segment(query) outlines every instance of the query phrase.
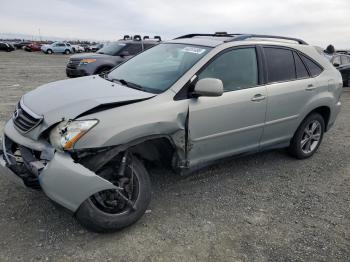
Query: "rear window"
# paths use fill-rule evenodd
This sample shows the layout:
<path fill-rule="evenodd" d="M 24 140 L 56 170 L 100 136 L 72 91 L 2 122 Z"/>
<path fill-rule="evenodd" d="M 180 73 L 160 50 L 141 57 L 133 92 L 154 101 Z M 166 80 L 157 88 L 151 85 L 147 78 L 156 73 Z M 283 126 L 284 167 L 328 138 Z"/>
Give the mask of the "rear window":
<path fill-rule="evenodd" d="M 308 78 L 309 76 L 308 72 L 304 64 L 299 56 L 296 52 L 293 52 L 294 57 L 295 61 L 296 75 L 298 80 L 299 79 L 304 78 Z"/>
<path fill-rule="evenodd" d="M 320 66 L 310 59 L 306 57 L 303 55 L 301 55 L 301 57 L 303 61 L 309 70 L 310 74 L 314 77 L 319 75 L 323 70 Z"/>
<path fill-rule="evenodd" d="M 266 58 L 268 73 L 268 82 L 277 82 L 293 80 L 296 78 L 295 66 L 294 61 L 293 53 L 291 50 L 285 49 L 268 47 L 264 47 L 264 50 Z"/>

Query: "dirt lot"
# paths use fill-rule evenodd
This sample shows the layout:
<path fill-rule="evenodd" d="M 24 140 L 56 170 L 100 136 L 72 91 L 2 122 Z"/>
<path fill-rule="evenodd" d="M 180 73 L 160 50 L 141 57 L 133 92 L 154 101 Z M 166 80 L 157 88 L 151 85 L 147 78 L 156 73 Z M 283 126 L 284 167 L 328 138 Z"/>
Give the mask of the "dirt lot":
<path fill-rule="evenodd" d="M 70 214 L 52 204 L 42 192 L 19 189 L 4 178 L 0 176 L 0 261 L 349 261 L 350 253 L 350 92 L 346 91 L 343 95 L 343 109 L 334 128 L 327 134 L 318 152 L 311 160 L 299 161 L 289 157 L 284 150 L 269 152 L 238 159 L 225 160 L 212 167 L 185 178 L 179 177 L 166 170 L 152 170 L 153 191 L 153 199 L 148 212 L 136 225 L 114 234 L 101 235 L 88 232 L 79 225 Z M 69 56 L 61 55 L 47 55 L 17 51 L 10 53 L 0 53 L 0 131 L 13 110 L 15 104 L 24 93 L 42 84 L 65 78 L 64 68 Z"/>

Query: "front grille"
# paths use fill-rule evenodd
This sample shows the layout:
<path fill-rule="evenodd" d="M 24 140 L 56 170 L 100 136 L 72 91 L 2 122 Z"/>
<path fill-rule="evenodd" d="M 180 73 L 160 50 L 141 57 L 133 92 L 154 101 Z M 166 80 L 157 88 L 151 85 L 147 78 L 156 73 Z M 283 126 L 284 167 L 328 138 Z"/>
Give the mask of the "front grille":
<path fill-rule="evenodd" d="M 12 119 L 14 124 L 16 128 L 22 132 L 28 132 L 34 128 L 39 125 L 43 118 L 34 114 L 35 113 L 29 112 L 28 108 L 27 111 L 22 104 L 21 106 L 21 102 L 19 102 L 13 114 Z"/>
<path fill-rule="evenodd" d="M 68 64 L 67 65 L 68 68 L 75 69 L 77 68 L 80 62 L 80 60 L 71 60 L 73 59 L 69 60 Z"/>

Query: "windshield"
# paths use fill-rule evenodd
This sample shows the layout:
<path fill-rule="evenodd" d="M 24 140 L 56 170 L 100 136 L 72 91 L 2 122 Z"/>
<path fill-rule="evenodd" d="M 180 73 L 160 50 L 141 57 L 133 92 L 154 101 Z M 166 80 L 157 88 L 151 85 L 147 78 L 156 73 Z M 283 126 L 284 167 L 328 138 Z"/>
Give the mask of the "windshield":
<path fill-rule="evenodd" d="M 110 80 L 122 80 L 140 87 L 144 90 L 155 93 L 161 93 L 169 88 L 200 59 L 212 49 L 210 47 L 206 47 L 180 44 L 160 44 L 138 55 L 124 63 L 109 73 L 107 77 Z"/>
<path fill-rule="evenodd" d="M 126 44 L 124 43 L 111 43 L 107 45 L 106 45 L 97 51 L 96 53 L 103 54 L 112 55 L 116 55 L 122 48 L 126 46 Z"/>

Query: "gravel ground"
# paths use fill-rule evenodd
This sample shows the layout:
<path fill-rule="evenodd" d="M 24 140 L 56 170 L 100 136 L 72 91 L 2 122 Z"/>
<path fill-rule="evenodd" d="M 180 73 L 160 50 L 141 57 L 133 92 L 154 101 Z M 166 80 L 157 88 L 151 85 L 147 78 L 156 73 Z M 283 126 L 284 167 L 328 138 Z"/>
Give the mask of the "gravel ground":
<path fill-rule="evenodd" d="M 325 137 L 320 149 L 311 159 L 302 161 L 291 158 L 283 150 L 267 152 L 239 159 L 228 159 L 188 177 L 179 177 L 166 170 L 152 170 L 153 199 L 148 211 L 138 223 L 120 232 L 102 235 L 89 232 L 80 226 L 70 214 L 52 204 L 43 193 L 19 188 L 0 176 L 0 261 L 350 261 L 350 120 L 350 92 L 345 90 L 343 97 L 343 108 L 335 126 Z M 62 55 L 48 55 L 17 51 L 9 53 L 0 53 L 0 132 L 22 94 L 42 84 L 65 78 L 64 68 L 69 56 Z"/>

